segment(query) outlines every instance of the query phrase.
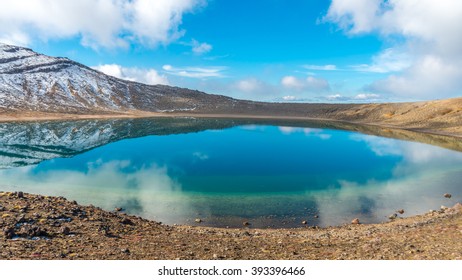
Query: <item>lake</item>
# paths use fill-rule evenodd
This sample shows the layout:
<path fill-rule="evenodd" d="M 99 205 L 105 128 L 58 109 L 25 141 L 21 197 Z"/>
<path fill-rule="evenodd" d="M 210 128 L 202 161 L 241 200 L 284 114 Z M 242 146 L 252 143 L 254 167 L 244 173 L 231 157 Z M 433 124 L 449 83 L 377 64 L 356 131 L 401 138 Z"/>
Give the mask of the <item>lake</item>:
<path fill-rule="evenodd" d="M 65 197 L 83 204 L 92 204 L 111 211 L 120 206 L 127 212 L 168 224 L 196 224 L 195 219 L 202 219 L 200 225 L 223 227 L 241 227 L 245 221 L 255 228 L 274 228 L 314 226 L 326 227 L 350 223 L 352 219 L 359 218 L 362 223 L 374 223 L 386 221 L 397 209 L 405 209 L 402 217 L 425 213 L 442 205 L 451 206 L 462 200 L 462 157 L 460 140 L 453 138 L 347 124 L 322 122 L 201 119 L 195 118 L 155 118 L 151 119 L 119 120 L 57 121 L 23 123 L 0 123 L 0 191 L 24 191 L 30 193 Z M 453 194 L 451 199 L 443 197 L 445 193 Z"/>

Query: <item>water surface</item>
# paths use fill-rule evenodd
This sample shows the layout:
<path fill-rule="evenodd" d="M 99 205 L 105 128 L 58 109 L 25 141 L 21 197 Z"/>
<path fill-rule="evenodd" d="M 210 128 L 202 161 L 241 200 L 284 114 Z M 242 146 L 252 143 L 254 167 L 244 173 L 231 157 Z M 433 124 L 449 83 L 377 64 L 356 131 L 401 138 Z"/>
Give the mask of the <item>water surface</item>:
<path fill-rule="evenodd" d="M 127 212 L 170 224 L 194 224 L 195 218 L 201 218 L 203 225 L 237 227 L 248 221 L 253 227 L 329 226 L 348 223 L 355 217 L 366 223 L 380 222 L 399 209 L 405 209 L 405 216 L 419 214 L 444 205 L 451 206 L 462 199 L 462 153 L 431 145 L 333 129 L 332 125 L 317 123 L 259 123 L 254 121 L 183 119 L 151 119 L 134 121 L 89 121 L 4 124 L 0 126 L 0 190 L 20 190 L 32 193 L 63 196 L 83 204 L 91 204 L 110 210 L 122 206 Z M 443 197 L 444 192 L 454 196 L 450 200 Z"/>

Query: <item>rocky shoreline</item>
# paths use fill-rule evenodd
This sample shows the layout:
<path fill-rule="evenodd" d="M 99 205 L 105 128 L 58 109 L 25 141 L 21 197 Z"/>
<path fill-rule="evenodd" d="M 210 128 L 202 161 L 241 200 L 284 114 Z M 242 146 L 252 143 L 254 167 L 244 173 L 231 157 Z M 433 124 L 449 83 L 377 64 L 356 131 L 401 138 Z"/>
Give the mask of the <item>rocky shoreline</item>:
<path fill-rule="evenodd" d="M 121 211 L 108 212 L 94 206 L 83 206 L 62 197 L 49 197 L 18 192 L 0 192 L 0 259 L 148 259 L 282 259 L 462 259 L 462 205 L 458 203 L 450 208 L 445 208 L 422 215 L 406 218 L 397 218 L 384 224 L 353 224 L 336 227 L 322 228 L 282 229 L 229 229 L 183 226 L 167 226 L 157 222 L 126 214 Z"/>

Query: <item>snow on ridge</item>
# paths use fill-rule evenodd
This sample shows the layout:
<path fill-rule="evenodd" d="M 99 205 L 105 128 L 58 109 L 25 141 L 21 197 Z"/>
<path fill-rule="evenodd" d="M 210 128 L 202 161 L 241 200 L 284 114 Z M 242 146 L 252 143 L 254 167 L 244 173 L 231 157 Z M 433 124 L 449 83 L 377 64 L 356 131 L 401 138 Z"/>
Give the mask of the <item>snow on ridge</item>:
<path fill-rule="evenodd" d="M 0 95 L 2 99 L 0 107 L 18 109 L 24 108 L 45 111 L 64 111 L 66 107 L 85 110 L 91 109 L 108 110 L 121 110 L 123 106 L 130 108 L 130 104 L 124 104 L 123 90 L 121 96 L 113 96 L 114 85 L 110 84 L 110 79 L 105 75 L 65 58 L 52 57 L 36 53 L 29 49 L 0 43 Z"/>
<path fill-rule="evenodd" d="M 30 49 L 8 45 L 0 44 L 0 108 L 18 111 L 25 111 L 71 113 L 125 112 L 129 110 L 136 110 L 156 112 L 163 111 L 201 110 L 203 107 L 216 109 L 218 103 L 222 106 L 227 106 L 233 101 L 229 98 L 215 95 L 211 98 L 207 94 L 192 90 L 162 85 L 147 85 L 140 83 L 128 81 L 112 77 L 66 58 L 58 57 L 52 57 L 37 53 Z"/>

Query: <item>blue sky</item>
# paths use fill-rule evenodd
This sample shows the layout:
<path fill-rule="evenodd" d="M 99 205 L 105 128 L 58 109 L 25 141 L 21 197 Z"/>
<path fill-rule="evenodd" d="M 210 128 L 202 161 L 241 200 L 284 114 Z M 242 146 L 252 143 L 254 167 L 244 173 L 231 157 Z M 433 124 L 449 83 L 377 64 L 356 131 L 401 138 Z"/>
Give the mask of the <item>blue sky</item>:
<path fill-rule="evenodd" d="M 254 0 L 250 1 L 200 0 L 87 0 L 76 1 L 40 0 L 0 0 L 0 41 L 30 47 L 39 52 L 54 56 L 65 56 L 111 75 L 150 84 L 162 83 L 240 98 L 265 101 L 348 102 L 369 102 L 425 100 L 461 96 L 462 72 L 458 66 L 462 61 L 462 40 L 457 27 L 462 25 L 462 2 L 447 0 L 436 1 L 428 0 L 289 0 Z"/>

